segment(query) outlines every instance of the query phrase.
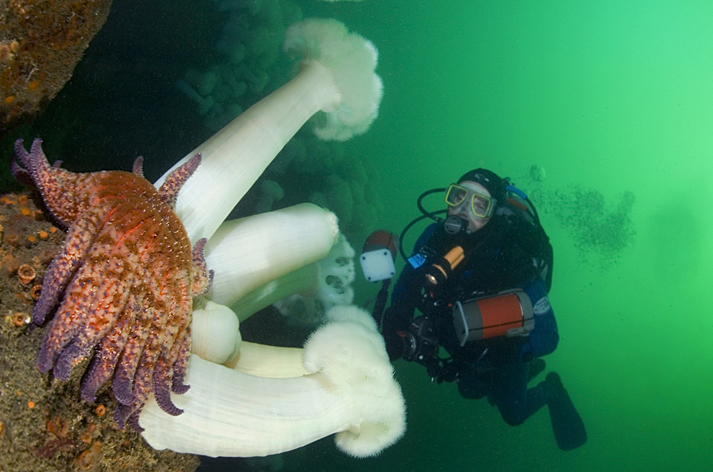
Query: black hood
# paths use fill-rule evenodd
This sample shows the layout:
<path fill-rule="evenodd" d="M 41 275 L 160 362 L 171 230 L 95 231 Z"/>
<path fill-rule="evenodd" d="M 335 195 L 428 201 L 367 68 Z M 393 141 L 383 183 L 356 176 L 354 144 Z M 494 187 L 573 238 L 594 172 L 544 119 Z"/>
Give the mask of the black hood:
<path fill-rule="evenodd" d="M 501 204 L 507 200 L 507 190 L 506 188 L 509 183 L 507 179 L 503 179 L 493 172 L 486 169 L 480 168 L 465 173 L 457 182 L 472 181 L 478 183 L 488 190 L 493 198 L 494 198 Z"/>

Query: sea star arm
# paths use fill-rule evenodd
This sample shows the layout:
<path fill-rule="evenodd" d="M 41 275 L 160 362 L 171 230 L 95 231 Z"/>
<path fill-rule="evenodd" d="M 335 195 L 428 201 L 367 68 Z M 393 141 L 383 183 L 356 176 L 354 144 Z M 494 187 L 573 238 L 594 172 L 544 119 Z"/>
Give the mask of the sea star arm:
<path fill-rule="evenodd" d="M 202 158 L 200 153 L 197 153 L 189 160 L 170 174 L 166 179 L 159 189 L 159 194 L 165 203 L 166 202 L 171 208 L 175 208 L 176 199 L 179 191 L 188 178 L 193 174 L 198 167 Z"/>
<path fill-rule="evenodd" d="M 102 217 L 104 210 L 98 206 L 87 211 L 70 229 L 65 239 L 65 244 L 62 250 L 53 260 L 47 270 L 39 299 L 33 309 L 32 322 L 37 325 L 43 324 L 48 314 L 57 303 L 73 274 L 81 264 L 93 243 L 103 221 Z"/>
<path fill-rule="evenodd" d="M 204 255 L 204 248 L 207 241 L 206 238 L 202 238 L 197 241 L 192 250 L 192 267 L 193 277 L 192 296 L 199 296 L 207 293 L 211 286 L 214 274 L 214 271 L 208 270 Z"/>
<path fill-rule="evenodd" d="M 154 311 L 150 303 L 144 300 L 145 305 L 139 306 L 136 314 L 136 318 L 131 329 L 131 336 L 126 343 L 120 357 L 112 382 L 112 386 L 115 397 L 119 403 L 127 405 L 132 403 L 134 399 L 133 388 L 134 377 L 138 366 L 141 355 L 149 335 L 151 328 Z"/>
<path fill-rule="evenodd" d="M 83 377 L 81 384 L 81 395 L 83 400 L 87 402 L 94 402 L 96 393 L 112 376 L 120 355 L 129 337 L 130 329 L 135 324 L 135 314 L 138 310 L 134 295 L 130 294 L 125 312 L 109 333 L 105 336 L 97 347 L 95 355 Z"/>
<path fill-rule="evenodd" d="M 173 380 L 172 391 L 177 394 L 183 394 L 189 390 L 189 386 L 184 383 L 187 371 L 191 348 L 191 326 L 189 325 L 185 331 L 183 340 L 181 342 L 178 357 L 173 367 Z"/>
<path fill-rule="evenodd" d="M 144 157 L 140 156 L 135 159 L 135 160 L 133 164 L 132 171 L 133 174 L 138 176 L 144 178 L 143 167 L 143 158 Z"/>
<path fill-rule="evenodd" d="M 82 210 L 81 206 L 78 202 L 74 191 L 82 178 L 82 174 L 78 174 L 50 165 L 41 147 L 42 139 L 34 139 L 29 153 L 23 148 L 23 141 L 20 139 L 15 142 L 15 150 L 17 158 L 24 167 L 39 190 L 46 206 L 54 218 L 67 228 L 78 217 Z M 20 172 L 21 179 L 25 180 Z M 18 173 L 16 168 L 13 173 Z"/>

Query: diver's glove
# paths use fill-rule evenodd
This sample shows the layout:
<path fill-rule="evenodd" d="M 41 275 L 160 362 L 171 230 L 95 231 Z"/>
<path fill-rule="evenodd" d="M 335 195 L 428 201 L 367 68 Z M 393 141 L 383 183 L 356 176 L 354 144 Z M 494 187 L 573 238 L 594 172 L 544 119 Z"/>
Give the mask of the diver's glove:
<path fill-rule="evenodd" d="M 459 371 L 459 367 L 453 360 L 442 362 L 439 370 L 435 376 L 436 377 L 432 376 L 438 384 L 445 382 L 452 382 L 456 380 L 457 375 Z"/>

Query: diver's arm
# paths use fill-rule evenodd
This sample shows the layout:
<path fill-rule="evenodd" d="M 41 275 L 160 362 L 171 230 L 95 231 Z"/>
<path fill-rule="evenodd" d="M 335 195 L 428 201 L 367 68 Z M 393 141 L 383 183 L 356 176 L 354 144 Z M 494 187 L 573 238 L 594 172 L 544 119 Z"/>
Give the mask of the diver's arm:
<path fill-rule="evenodd" d="M 411 267 L 407 265 L 402 271 L 392 293 L 392 306 L 385 311 L 382 322 L 382 335 L 384 339 L 387 352 L 391 360 L 397 359 L 403 356 L 404 350 L 404 342 L 397 332 L 406 330 L 414 316 L 416 303 L 420 296 L 420 286 L 416 283 L 415 276 L 415 270 Z"/>
<path fill-rule="evenodd" d="M 391 307 L 386 310 L 381 321 L 382 335 L 385 341 L 387 352 L 392 361 L 403 356 L 404 352 L 404 340 L 397 332 L 406 330 L 412 321 L 418 303 L 420 299 L 424 281 L 419 276 L 419 271 L 413 267 L 407 262 L 400 274 L 391 296 Z M 437 224 L 430 224 L 419 237 L 414 246 L 412 254 L 416 254 L 428 241 L 436 230 Z"/>

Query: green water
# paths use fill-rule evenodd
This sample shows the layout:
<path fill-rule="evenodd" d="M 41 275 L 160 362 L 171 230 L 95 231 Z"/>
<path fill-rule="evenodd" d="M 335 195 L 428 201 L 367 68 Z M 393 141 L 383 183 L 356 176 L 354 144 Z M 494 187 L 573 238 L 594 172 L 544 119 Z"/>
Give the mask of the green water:
<path fill-rule="evenodd" d="M 713 4 L 701 1 L 553 1 L 523 2 L 366 0 L 362 3 L 320 6 L 377 44 L 385 90 L 380 116 L 368 134 L 349 143 L 348 150 L 380 158 L 389 210 L 379 224 L 397 231 L 417 213 L 414 200 L 422 190 L 446 185 L 471 168 L 485 166 L 521 182 L 532 164 L 544 166 L 548 177 L 542 185 L 552 191 L 574 185 L 597 189 L 612 205 L 627 190 L 636 197 L 631 216 L 636 237 L 604 270 L 596 255 L 581 253 L 569 229 L 547 213 L 542 217 L 555 249 L 555 273 L 551 297 L 562 336 L 558 350 L 547 358 L 548 367 L 559 372 L 586 423 L 590 439 L 584 447 L 564 454 L 556 448 L 545 409 L 517 428 L 507 427 L 486 401 L 461 400 L 453 385 L 431 386 L 422 368 L 399 361 L 395 366 L 407 400 L 409 426 L 405 437 L 378 459 L 358 463 L 330 457 L 344 467 L 366 470 L 691 471 L 713 471 L 713 317 L 709 303 L 713 279 L 713 227 L 708 199 L 713 177 Z"/>

